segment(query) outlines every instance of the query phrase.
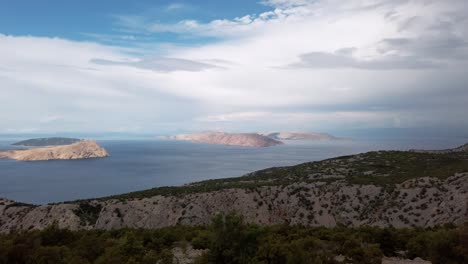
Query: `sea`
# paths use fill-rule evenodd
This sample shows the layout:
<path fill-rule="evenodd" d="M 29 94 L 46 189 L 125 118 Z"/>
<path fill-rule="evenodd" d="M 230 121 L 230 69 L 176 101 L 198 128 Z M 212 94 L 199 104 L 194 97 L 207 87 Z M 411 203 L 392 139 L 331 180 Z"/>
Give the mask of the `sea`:
<path fill-rule="evenodd" d="M 375 150 L 406 150 L 415 148 L 436 149 L 450 148 L 465 144 L 468 140 L 463 138 L 446 139 L 434 138 L 393 139 L 336 141 L 286 141 L 286 144 L 267 148 L 254 148 L 193 143 L 184 141 L 146 140 L 98 140 L 99 144 L 108 150 L 110 157 L 106 158 L 75 160 L 38 161 L 28 162 L 0 159 L 0 197 L 26 203 L 41 204 L 82 199 L 103 197 L 118 194 L 164 186 L 178 186 L 202 180 L 240 176 L 253 171 L 270 167 L 287 166 L 345 155 L 355 154 Z M 16 141 L 2 140 L 0 144 L 1 150 L 18 148 L 10 145 Z"/>

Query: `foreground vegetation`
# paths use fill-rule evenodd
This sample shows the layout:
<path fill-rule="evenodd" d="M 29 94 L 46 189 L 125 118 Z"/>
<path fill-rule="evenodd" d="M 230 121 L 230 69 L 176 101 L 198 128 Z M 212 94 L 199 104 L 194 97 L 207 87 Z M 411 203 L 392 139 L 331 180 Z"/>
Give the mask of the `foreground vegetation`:
<path fill-rule="evenodd" d="M 197 227 L 177 226 L 154 230 L 137 229 L 74 231 L 59 229 L 55 224 L 42 231 L 31 231 L 0 235 L 0 263 L 101 263 L 174 263 L 174 248 L 179 248 L 183 251 L 189 248 L 204 249 L 194 263 L 337 263 L 341 259 L 348 263 L 381 263 L 382 256 L 398 256 L 408 258 L 420 257 L 436 263 L 468 263 L 468 225 L 461 227 L 448 226 L 429 229 L 382 229 L 373 227 L 347 228 L 343 227 L 329 228 L 308 228 L 300 226 L 260 226 L 244 224 L 242 217 L 232 213 L 227 215 L 219 214 L 214 217 L 209 227 Z"/>

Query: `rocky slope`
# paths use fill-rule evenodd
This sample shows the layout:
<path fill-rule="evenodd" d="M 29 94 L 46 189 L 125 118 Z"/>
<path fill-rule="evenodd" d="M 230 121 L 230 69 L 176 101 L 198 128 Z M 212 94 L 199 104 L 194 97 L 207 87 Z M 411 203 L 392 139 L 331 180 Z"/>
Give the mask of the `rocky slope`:
<path fill-rule="evenodd" d="M 186 134 L 181 134 L 173 136 L 166 137 L 167 139 L 180 140 L 185 140 L 200 143 L 216 144 L 229 145 L 251 147 L 266 147 L 278 145 L 283 144 L 283 143 L 274 139 L 254 133 L 235 133 L 213 132 L 204 132 L 200 133 Z"/>
<path fill-rule="evenodd" d="M 49 146 L 68 145 L 81 141 L 80 139 L 72 138 L 55 137 L 51 137 L 49 138 L 40 138 L 30 139 L 14 143 L 14 144 L 11 145 L 24 146 L 33 146 L 31 147 Z"/>
<path fill-rule="evenodd" d="M 450 223 L 460 225 L 467 220 L 468 173 L 455 175 L 443 181 L 427 178 L 406 181 L 392 189 L 374 185 L 350 185 L 340 182 L 328 184 L 324 182 L 291 184 L 283 186 L 264 186 L 251 189 L 242 189 L 232 188 L 209 192 L 195 193 L 179 196 L 169 196 L 157 195 L 149 198 L 96 200 L 74 203 L 36 206 L 19 204 L 6 200 L 0 200 L 0 230 L 4 232 L 17 229 L 43 229 L 57 220 L 59 226 L 74 229 L 109 229 L 129 227 L 136 228 L 157 228 L 179 224 L 188 225 L 208 225 L 213 214 L 219 211 L 228 212 L 234 210 L 242 214 L 248 222 L 260 224 L 299 224 L 309 226 L 334 226 L 338 224 L 349 226 L 371 225 L 380 227 L 393 226 L 397 228 L 418 226 L 419 227 L 428 227 Z"/>
<path fill-rule="evenodd" d="M 97 158 L 110 156 L 109 155 L 106 150 L 94 141 L 87 140 L 83 140 L 69 145 L 48 147 L 35 148 L 19 150 L 14 150 L 4 151 L 0 152 L 0 158 L 6 158 L 18 160 L 23 161 L 32 161 L 55 160 L 65 160 L 76 159 Z"/>
<path fill-rule="evenodd" d="M 350 138 L 346 138 L 336 137 L 326 133 L 304 132 L 271 132 L 267 133 L 263 133 L 262 135 L 272 138 L 276 140 L 316 140 L 320 141 L 329 140 L 351 140 Z"/>
<path fill-rule="evenodd" d="M 6 232 L 19 229 L 42 229 L 54 222 L 60 226 L 75 229 L 109 229 L 129 227 L 136 228 L 157 228 L 179 224 L 188 225 L 204 225 L 209 223 L 212 216 L 219 211 L 229 212 L 234 210 L 242 214 L 248 222 L 267 225 L 284 223 L 311 226 L 334 226 L 338 224 L 349 226 L 370 225 L 384 227 L 392 226 L 397 228 L 410 227 L 428 227 L 446 224 L 462 225 L 468 218 L 468 153 L 435 154 L 389 151 L 379 151 L 302 164 L 290 167 L 273 168 L 255 172 L 238 178 L 211 180 L 178 187 L 164 187 L 105 198 L 38 206 L 18 203 L 4 199 L 0 201 L 0 232 Z"/>

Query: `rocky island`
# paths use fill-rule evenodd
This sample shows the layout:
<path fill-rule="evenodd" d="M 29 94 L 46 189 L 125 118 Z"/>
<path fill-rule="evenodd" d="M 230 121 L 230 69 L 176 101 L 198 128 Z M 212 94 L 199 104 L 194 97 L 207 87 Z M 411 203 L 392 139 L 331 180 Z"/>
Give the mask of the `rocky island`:
<path fill-rule="evenodd" d="M 270 132 L 268 133 L 263 133 L 262 135 L 272 138 L 276 140 L 315 140 L 319 141 L 334 140 L 351 140 L 350 138 L 336 137 L 326 133 L 306 132 Z"/>
<path fill-rule="evenodd" d="M 25 149 L 16 150 L 0 151 L 0 158 L 6 158 L 13 159 L 21 161 L 33 161 L 56 160 L 69 160 L 76 159 L 99 158 L 105 157 L 109 156 L 108 152 L 94 141 L 88 140 L 81 140 L 72 144 L 64 145 L 60 145 L 48 147 L 41 147 Z"/>
<path fill-rule="evenodd" d="M 216 144 L 237 146 L 250 147 L 267 147 L 284 144 L 282 142 L 268 137 L 266 136 L 254 133 L 235 133 L 213 132 L 200 132 L 202 133 L 182 134 L 171 136 L 164 137 L 165 139 L 180 140 L 184 140 L 199 143 Z"/>

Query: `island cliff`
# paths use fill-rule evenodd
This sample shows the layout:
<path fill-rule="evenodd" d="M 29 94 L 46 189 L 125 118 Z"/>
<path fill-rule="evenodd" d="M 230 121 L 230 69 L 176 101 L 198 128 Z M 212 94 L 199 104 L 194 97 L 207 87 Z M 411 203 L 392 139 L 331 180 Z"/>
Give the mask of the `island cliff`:
<path fill-rule="evenodd" d="M 6 158 L 18 160 L 23 161 L 33 161 L 56 160 L 68 160 L 77 159 L 98 158 L 110 156 L 109 155 L 106 150 L 94 141 L 88 140 L 83 140 L 72 144 L 49 147 L 44 147 L 27 149 L 2 151 L 0 153 L 0 158 Z"/>

